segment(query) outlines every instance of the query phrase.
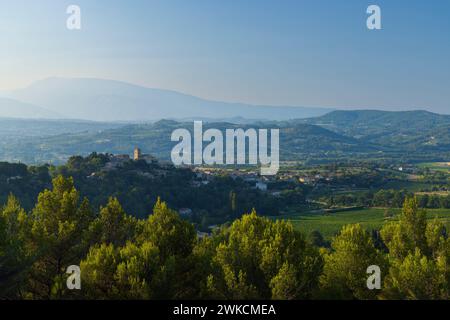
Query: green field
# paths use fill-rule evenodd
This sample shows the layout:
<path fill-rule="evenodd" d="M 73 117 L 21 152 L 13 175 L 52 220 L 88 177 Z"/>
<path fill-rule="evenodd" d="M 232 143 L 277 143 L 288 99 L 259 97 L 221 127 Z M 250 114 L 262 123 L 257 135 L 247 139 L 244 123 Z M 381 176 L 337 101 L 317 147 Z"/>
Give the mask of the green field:
<path fill-rule="evenodd" d="M 322 213 L 312 213 L 290 214 L 275 218 L 278 219 L 284 219 L 290 221 L 296 229 L 306 235 L 315 230 L 320 231 L 325 238 L 329 240 L 330 239 L 341 230 L 344 225 L 359 223 L 368 230 L 379 229 L 385 222 L 395 220 L 396 216 L 389 218 L 384 218 L 385 209 L 381 208 L 367 208 L 369 209 L 331 213 L 326 214 Z M 427 209 L 429 219 L 433 219 L 436 217 L 450 227 L 450 209 Z M 400 213 L 400 209 L 390 209 L 390 211 L 396 214 Z"/>
<path fill-rule="evenodd" d="M 443 172 L 448 173 L 450 173 L 450 163 L 446 162 L 434 162 L 430 163 L 425 163 L 419 164 L 419 167 L 424 168 L 429 168 L 430 170 Z"/>

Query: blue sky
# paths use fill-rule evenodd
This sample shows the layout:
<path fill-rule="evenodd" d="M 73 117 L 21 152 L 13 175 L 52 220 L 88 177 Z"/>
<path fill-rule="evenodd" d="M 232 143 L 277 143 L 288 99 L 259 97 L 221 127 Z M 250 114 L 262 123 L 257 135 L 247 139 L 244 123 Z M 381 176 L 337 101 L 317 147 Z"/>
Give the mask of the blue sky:
<path fill-rule="evenodd" d="M 25 86 L 36 80 L 52 76 L 69 77 L 93 77 L 120 80 L 152 87 L 170 89 L 210 99 L 265 104 L 357 108 L 379 108 L 391 110 L 424 108 L 450 114 L 450 0 L 398 0 L 381 1 L 349 0 L 281 0 L 162 0 L 158 1 L 80 0 L 63 1 L 51 0 L 30 1 L 24 0 L 0 0 L 0 91 Z M 71 4 L 80 5 L 82 13 L 82 31 L 70 31 L 66 29 L 66 7 Z M 366 8 L 371 4 L 378 4 L 382 11 L 382 31 L 369 31 L 366 27 Z"/>

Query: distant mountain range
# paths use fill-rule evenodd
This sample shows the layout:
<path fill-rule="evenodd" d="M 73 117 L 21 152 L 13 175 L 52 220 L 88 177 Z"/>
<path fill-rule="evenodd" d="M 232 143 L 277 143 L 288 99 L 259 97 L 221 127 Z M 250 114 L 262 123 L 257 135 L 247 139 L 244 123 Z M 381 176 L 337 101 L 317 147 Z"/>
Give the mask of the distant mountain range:
<path fill-rule="evenodd" d="M 0 117 L 35 118 L 52 118 L 79 119 L 101 121 L 125 121 L 129 122 L 168 119 L 201 118 L 221 119 L 234 118 L 238 117 L 248 119 L 283 120 L 313 117 L 323 115 L 333 109 L 284 106 L 272 106 L 252 105 L 240 103 L 232 103 L 208 100 L 170 90 L 154 89 L 117 81 L 85 78 L 68 79 L 62 78 L 50 78 L 34 83 L 26 88 L 3 93 L 2 96 L 9 100 L 0 100 Z"/>
<path fill-rule="evenodd" d="M 52 162 L 59 163 L 76 154 L 85 155 L 91 152 L 116 153 L 131 153 L 134 146 L 140 146 L 143 151 L 167 160 L 174 143 L 170 141 L 170 133 L 177 128 L 192 129 L 192 120 L 203 120 L 205 129 L 209 127 L 221 129 L 232 128 L 280 128 L 281 161 L 327 161 L 363 159 L 371 159 L 411 161 L 448 161 L 450 157 L 450 115 L 442 115 L 420 110 L 394 112 L 374 110 L 361 110 L 343 111 L 316 108 L 259 106 L 211 101 L 167 90 L 152 89 L 115 81 L 92 79 L 72 79 L 50 78 L 33 84 L 26 89 L 0 93 L 0 160 L 17 161 L 32 163 Z"/>
<path fill-rule="evenodd" d="M 31 138 L 35 138 L 51 136 L 63 134 L 86 133 L 97 133 L 109 129 L 118 128 L 124 125 L 116 122 L 100 122 L 77 120 L 45 119 L 28 119 L 6 118 L 0 118 L 0 138 L 18 138 L 22 139 Z"/>
<path fill-rule="evenodd" d="M 38 118 L 52 119 L 61 118 L 62 116 L 57 113 L 41 107 L 28 103 L 23 102 L 8 98 L 4 98 L 0 97 L 0 116 L 6 118 L 17 118 L 40 119 Z"/>

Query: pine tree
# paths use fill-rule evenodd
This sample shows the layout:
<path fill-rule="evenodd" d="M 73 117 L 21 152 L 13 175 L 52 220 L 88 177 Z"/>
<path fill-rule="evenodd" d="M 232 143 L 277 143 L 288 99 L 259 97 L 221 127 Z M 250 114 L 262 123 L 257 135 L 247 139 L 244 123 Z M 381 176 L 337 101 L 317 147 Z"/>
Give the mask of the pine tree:
<path fill-rule="evenodd" d="M 334 238 L 331 245 L 332 249 L 330 252 L 324 254 L 325 263 L 323 273 L 320 280 L 322 291 L 322 298 L 333 299 L 376 299 L 378 294 L 377 290 L 369 290 L 367 286 L 367 267 L 374 265 L 379 266 L 383 273 L 387 270 L 386 262 L 382 254 L 375 247 L 371 236 L 360 224 L 344 226 L 339 235 Z"/>
<path fill-rule="evenodd" d="M 5 206 L 0 211 L 0 298 L 21 298 L 25 276 L 33 257 L 28 254 L 25 247 L 25 240 L 29 231 L 28 218 L 17 199 L 12 195 L 10 195 Z"/>
<path fill-rule="evenodd" d="M 386 279 L 382 297 L 388 299 L 447 299 L 450 295 L 449 285 L 450 281 L 450 243 L 445 226 L 437 220 L 427 223 L 425 211 L 418 208 L 417 198 L 407 198 L 405 202 L 399 221 L 391 223 L 383 227 L 381 234 L 389 252 L 389 258 L 391 267 Z"/>
<path fill-rule="evenodd" d="M 101 208 L 99 214 L 89 227 L 88 238 L 89 245 L 98 244 L 113 244 L 116 246 L 121 246 L 125 245 L 127 241 L 131 240 L 135 237 L 136 228 L 138 228 L 138 220 L 128 215 L 123 209 L 117 198 L 110 197 L 106 206 Z"/>
<path fill-rule="evenodd" d="M 66 178 L 59 176 L 53 179 L 53 189 L 44 191 L 39 194 L 37 203 L 31 214 L 31 232 L 27 246 L 30 251 L 36 254 L 36 259 L 32 266 L 28 279 L 28 289 L 30 293 L 30 298 L 61 298 L 67 293 L 65 281 L 67 277 L 66 272 L 67 267 L 71 265 L 79 265 L 81 258 L 87 250 L 82 241 L 84 233 L 92 219 L 93 215 L 86 199 L 79 203 L 79 194 L 73 184 L 72 178 Z"/>
<path fill-rule="evenodd" d="M 258 299 L 263 298 L 268 299 L 273 298 L 294 299 L 307 298 L 311 296 L 317 285 L 322 266 L 322 261 L 316 249 L 312 248 L 299 233 L 294 230 L 291 224 L 281 221 L 274 222 L 268 219 L 257 216 L 255 210 L 251 214 L 245 215 L 240 219 L 235 221 L 230 228 L 223 231 L 224 233 L 216 236 L 219 240 L 213 257 L 207 284 L 211 297 L 225 299 Z"/>

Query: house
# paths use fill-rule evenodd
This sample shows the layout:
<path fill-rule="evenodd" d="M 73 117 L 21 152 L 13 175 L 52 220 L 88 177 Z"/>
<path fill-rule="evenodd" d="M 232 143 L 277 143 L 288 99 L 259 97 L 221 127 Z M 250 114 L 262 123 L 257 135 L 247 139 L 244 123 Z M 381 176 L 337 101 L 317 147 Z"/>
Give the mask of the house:
<path fill-rule="evenodd" d="M 88 179 L 92 179 L 92 178 L 96 177 L 97 173 L 96 175 L 96 172 L 92 172 L 91 174 L 87 176 Z"/>
<path fill-rule="evenodd" d="M 122 162 L 130 160 L 130 156 L 127 154 L 119 154 L 117 155 L 111 155 L 110 158 L 111 161 L 117 161 Z"/>
<path fill-rule="evenodd" d="M 123 165 L 123 163 L 128 162 L 130 159 L 129 155 L 125 154 L 121 154 L 119 155 L 110 155 L 109 158 L 109 162 L 106 163 L 103 169 L 103 170 L 108 171 L 114 170 Z"/>

